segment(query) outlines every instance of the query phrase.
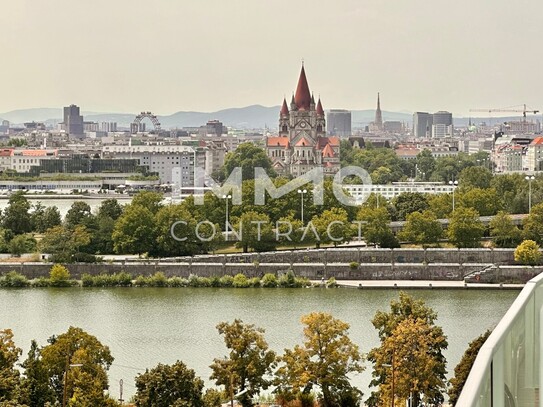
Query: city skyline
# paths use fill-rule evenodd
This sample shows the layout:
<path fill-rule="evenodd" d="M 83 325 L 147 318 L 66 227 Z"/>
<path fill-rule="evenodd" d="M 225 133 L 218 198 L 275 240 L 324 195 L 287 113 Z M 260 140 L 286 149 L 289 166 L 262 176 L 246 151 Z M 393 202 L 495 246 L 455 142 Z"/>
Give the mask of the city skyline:
<path fill-rule="evenodd" d="M 0 99 L 0 112 L 29 108 L 63 106 L 76 103 L 88 111 L 130 113 L 145 109 L 163 115 L 181 111 L 209 111 L 253 105 L 276 106 L 295 88 L 294 78 L 303 58 L 316 97 L 320 95 L 326 108 L 362 110 L 375 108 L 375 97 L 379 91 L 384 111 L 450 111 L 457 116 L 469 116 L 469 108 L 498 108 L 525 104 L 541 110 L 536 95 L 543 91 L 543 85 L 537 79 L 539 57 L 536 51 L 539 28 L 538 16 L 543 6 L 535 1 L 525 1 L 522 8 L 502 0 L 494 2 L 492 8 L 482 2 L 457 1 L 453 4 L 418 0 L 396 4 L 373 2 L 362 5 L 357 1 L 344 0 L 329 8 L 322 2 L 275 2 L 271 4 L 241 0 L 226 4 L 218 1 L 207 3 L 159 1 L 152 9 L 148 2 L 134 1 L 107 2 L 100 0 L 88 5 L 59 0 L 46 3 L 20 2 L 6 4 L 0 19 L 4 34 L 0 40 L 0 52 L 7 57 L 0 86 L 5 97 Z M 518 53 L 531 57 L 519 65 Z M 507 30 L 502 29 L 502 21 L 507 21 Z"/>

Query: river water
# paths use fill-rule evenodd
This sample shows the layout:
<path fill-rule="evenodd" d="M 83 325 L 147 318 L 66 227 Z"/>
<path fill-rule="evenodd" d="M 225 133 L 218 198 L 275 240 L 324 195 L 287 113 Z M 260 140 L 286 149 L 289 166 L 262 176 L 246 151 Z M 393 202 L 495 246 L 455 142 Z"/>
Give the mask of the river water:
<path fill-rule="evenodd" d="M 204 288 L 98 288 L 36 289 L 0 289 L 0 329 L 11 328 L 14 332 L 16 344 L 23 349 L 25 358 L 32 338 L 44 346 L 48 337 L 65 332 L 70 325 L 81 327 L 109 346 L 115 359 L 110 371 L 110 392 L 118 398 L 119 378 L 124 380 L 124 395 L 134 395 L 134 376 L 159 363 L 171 363 L 181 359 L 209 384 L 211 359 L 226 355 L 226 349 L 215 327 L 220 322 L 240 318 L 245 322 L 265 328 L 265 335 L 270 347 L 280 354 L 284 348 L 291 348 L 302 340 L 301 316 L 312 311 L 325 311 L 351 324 L 350 337 L 365 353 L 378 344 L 378 336 L 370 321 L 377 310 L 388 310 L 390 299 L 397 298 L 398 292 L 393 290 L 323 289 L 226 289 Z M 447 353 L 449 378 L 469 342 L 487 329 L 495 326 L 518 295 L 518 290 L 433 290 L 410 290 L 411 295 L 421 298 L 438 313 L 438 324 L 442 326 L 449 342 Z M 353 383 L 364 391 L 364 400 L 369 396 L 368 384 L 371 379 L 371 367 L 366 363 L 367 369 Z"/>

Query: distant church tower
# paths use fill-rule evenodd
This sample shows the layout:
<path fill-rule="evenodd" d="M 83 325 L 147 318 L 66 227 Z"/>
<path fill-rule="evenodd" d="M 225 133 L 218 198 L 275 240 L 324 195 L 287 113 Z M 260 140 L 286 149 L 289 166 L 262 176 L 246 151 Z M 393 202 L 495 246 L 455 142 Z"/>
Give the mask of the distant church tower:
<path fill-rule="evenodd" d="M 378 93 L 377 103 L 377 107 L 375 115 L 374 125 L 377 130 L 383 130 L 383 125 L 382 114 L 380 104 L 380 94 Z"/>

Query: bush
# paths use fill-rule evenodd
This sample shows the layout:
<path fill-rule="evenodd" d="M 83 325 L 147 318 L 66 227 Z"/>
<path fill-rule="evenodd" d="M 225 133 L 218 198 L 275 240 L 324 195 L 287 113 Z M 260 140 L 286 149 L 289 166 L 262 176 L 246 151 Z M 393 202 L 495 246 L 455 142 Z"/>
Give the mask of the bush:
<path fill-rule="evenodd" d="M 26 287 L 30 286 L 30 281 L 23 275 L 15 271 L 11 271 L 6 274 L 0 278 L 0 287 L 18 288 L 22 287 Z"/>
<path fill-rule="evenodd" d="M 250 278 L 248 281 L 250 287 L 257 288 L 261 287 L 261 285 L 260 278 L 256 277 L 252 277 L 254 278 Z"/>
<path fill-rule="evenodd" d="M 129 273 L 124 272 L 109 274 L 104 273 L 94 276 L 85 273 L 82 277 L 82 283 L 83 287 L 115 287 L 120 286 L 124 287 L 132 285 L 132 277 Z"/>
<path fill-rule="evenodd" d="M 150 277 L 146 277 L 142 275 L 138 275 L 140 276 L 137 276 L 134 282 L 134 286 L 141 287 L 146 287 L 150 286 Z"/>
<path fill-rule="evenodd" d="M 354 270 L 358 269 L 359 265 L 359 263 L 357 262 L 350 262 L 349 265 L 350 269 Z"/>
<path fill-rule="evenodd" d="M 35 287 L 41 288 L 46 287 L 50 287 L 50 281 L 49 279 L 44 277 L 41 277 L 33 281 L 32 282 L 32 286 Z"/>
<path fill-rule="evenodd" d="M 168 286 L 171 287 L 187 287 L 188 285 L 188 280 L 184 278 L 178 277 L 171 277 L 168 281 Z"/>
<path fill-rule="evenodd" d="M 539 245 L 535 241 L 531 240 L 525 240 L 515 249 L 514 256 L 515 261 L 525 265 L 535 265 L 539 263 L 541 259 L 541 254 Z"/>
<path fill-rule="evenodd" d="M 229 275 L 224 275 L 219 279 L 221 288 L 222 287 L 232 287 L 233 285 L 233 277 Z"/>
<path fill-rule="evenodd" d="M 149 278 L 149 285 L 152 287 L 167 287 L 168 285 L 168 280 L 164 273 L 162 272 L 156 272 L 155 274 L 150 277 Z"/>
<path fill-rule="evenodd" d="M 72 285 L 72 283 L 70 280 L 70 273 L 68 269 L 64 266 L 60 264 L 54 264 L 51 268 L 50 272 L 49 285 L 53 287 L 66 287 Z"/>
<path fill-rule="evenodd" d="M 245 288 L 249 287 L 249 282 L 247 278 L 244 274 L 239 273 L 234 276 L 232 286 L 236 288 Z"/>
<path fill-rule="evenodd" d="M 327 288 L 334 288 L 338 287 L 338 285 L 336 279 L 333 277 L 332 277 L 327 280 L 326 285 Z"/>
<path fill-rule="evenodd" d="M 213 287 L 221 287 L 221 281 L 219 277 L 217 276 L 212 276 L 210 279 L 210 286 Z"/>
<path fill-rule="evenodd" d="M 262 287 L 267 288 L 276 288 L 278 284 L 277 281 L 275 274 L 269 273 L 268 273 L 263 276 L 261 283 Z"/>
<path fill-rule="evenodd" d="M 22 254 L 33 252 L 36 248 L 36 240 L 32 236 L 28 235 L 21 234 L 16 236 L 9 242 L 8 247 L 11 254 L 19 258 Z"/>
<path fill-rule="evenodd" d="M 288 270 L 285 274 L 281 275 L 278 281 L 278 286 L 285 288 L 297 288 L 304 287 L 310 285 L 309 279 L 303 278 L 297 278 L 292 270 Z"/>
<path fill-rule="evenodd" d="M 97 263 L 102 262 L 103 259 L 93 254 L 92 254 L 80 252 L 72 255 L 71 260 L 72 262 L 87 263 Z"/>

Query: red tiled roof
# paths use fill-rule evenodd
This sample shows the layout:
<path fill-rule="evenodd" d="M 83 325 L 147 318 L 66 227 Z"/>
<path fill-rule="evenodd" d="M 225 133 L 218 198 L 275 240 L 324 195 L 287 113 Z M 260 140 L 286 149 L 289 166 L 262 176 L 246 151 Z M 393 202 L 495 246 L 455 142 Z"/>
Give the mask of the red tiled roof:
<path fill-rule="evenodd" d="M 532 145 L 543 145 L 543 137 L 537 137 L 529 144 Z"/>
<path fill-rule="evenodd" d="M 316 109 L 317 115 L 322 116 L 324 116 L 324 111 L 321 102 L 320 98 L 319 98 Z"/>
<path fill-rule="evenodd" d="M 331 158 L 335 156 L 335 153 L 333 149 L 330 144 L 326 144 L 322 152 L 323 157 Z"/>
<path fill-rule="evenodd" d="M 0 156 L 6 157 L 7 156 L 11 156 L 13 149 L 1 149 L 0 152 Z"/>
<path fill-rule="evenodd" d="M 302 137 L 295 145 L 295 147 L 307 146 L 311 146 L 311 143 L 304 137 Z"/>
<path fill-rule="evenodd" d="M 288 147 L 289 143 L 289 139 L 286 137 L 268 137 L 267 140 L 267 146 L 270 147 L 280 146 L 281 147 Z"/>
<path fill-rule="evenodd" d="M 289 111 L 287 106 L 286 99 L 284 98 L 282 106 L 280 113 L 281 116 L 285 116 L 289 114 Z"/>

